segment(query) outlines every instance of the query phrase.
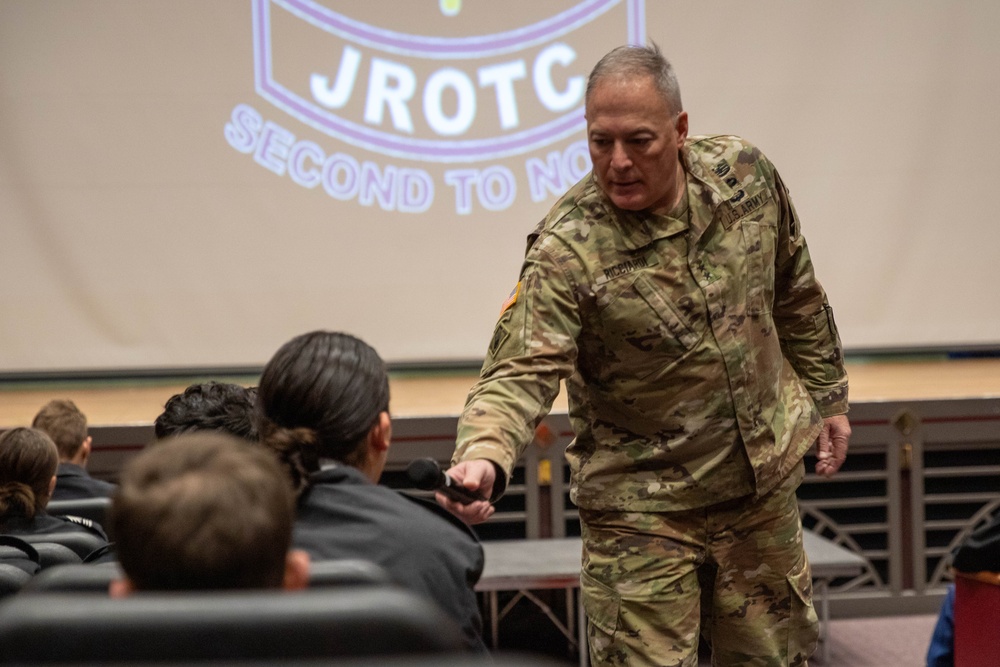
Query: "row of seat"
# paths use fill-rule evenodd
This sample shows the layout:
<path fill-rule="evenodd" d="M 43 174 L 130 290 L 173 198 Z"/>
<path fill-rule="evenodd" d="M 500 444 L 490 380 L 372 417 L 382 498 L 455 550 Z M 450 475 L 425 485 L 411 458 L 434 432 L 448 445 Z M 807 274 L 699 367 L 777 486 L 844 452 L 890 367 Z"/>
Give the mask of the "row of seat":
<path fill-rule="evenodd" d="M 37 593 L 60 592 L 101 593 L 107 592 L 110 582 L 122 575 L 118 562 L 104 562 L 106 563 L 58 565 L 41 571 L 30 579 L 20 592 L 21 596 Z M 310 566 L 310 588 L 320 588 L 354 586 L 389 586 L 391 582 L 383 569 L 372 562 L 358 559 L 313 561 Z"/>
<path fill-rule="evenodd" d="M 543 667 L 554 664 L 537 656 L 469 656 L 454 622 L 432 604 L 415 594 L 392 585 L 386 572 L 375 563 L 359 560 L 312 561 L 308 592 L 246 591 L 178 593 L 139 593 L 124 599 L 110 599 L 107 594 L 110 582 L 122 573 L 117 562 L 86 563 L 95 555 L 107 555 L 101 539 L 84 531 L 30 536 L 0 536 L 0 664 L 71 664 L 152 662 L 182 664 L 197 661 L 222 661 L 226 664 L 322 664 L 335 657 L 338 664 L 456 667 L 460 666 Z M 50 503 L 51 514 L 73 514 L 102 523 L 109 505 L 108 499 Z M 36 570 L 9 565 L 18 559 L 37 566 Z"/>
<path fill-rule="evenodd" d="M 32 535 L 0 535 L 0 599 L 16 592 L 23 586 L 37 573 L 59 565 L 80 564 L 99 557 L 104 554 L 108 547 L 107 542 L 95 534 L 80 532 L 69 532 Z"/>
<path fill-rule="evenodd" d="M 332 656 L 366 656 L 460 651 L 462 644 L 456 628 L 434 605 L 406 591 L 392 587 L 349 586 L 285 594 L 276 591 L 137 594 L 123 599 L 113 599 L 102 593 L 40 593 L 15 595 L 0 605 L 0 664 L 48 663 L 222 660 L 275 660 L 283 658 L 328 658 Z"/>
<path fill-rule="evenodd" d="M 88 563 L 105 551 L 105 541 L 84 531 L 36 535 L 0 536 L 0 664 L 23 664 L 170 661 L 181 663 L 213 660 L 263 662 L 328 659 L 332 657 L 436 654 L 442 656 L 460 652 L 464 647 L 456 625 L 429 601 L 392 585 L 386 572 L 374 563 L 360 560 L 317 561 L 310 564 L 310 590 L 298 593 L 271 591 L 241 591 L 178 593 L 139 593 L 124 599 L 108 598 L 109 584 L 122 573 L 117 562 Z M 46 510 L 51 514 L 80 516 L 103 524 L 109 505 L 108 498 L 52 502 Z"/>
<path fill-rule="evenodd" d="M 107 597 L 108 583 L 120 573 L 117 563 L 58 565 L 39 572 L 18 592 L 0 603 L 0 664 L 14 664 L 221 660 L 260 661 L 319 659 L 341 656 L 365 656 L 461 652 L 463 644 L 457 628 L 436 606 L 414 594 L 391 585 L 385 572 L 373 563 L 355 560 L 313 562 L 309 590 L 293 594 L 274 591 L 243 591 L 176 593 L 140 593 L 120 600 Z"/>
<path fill-rule="evenodd" d="M 49 533 L 34 535 L 0 535 L 0 598 L 13 594 L 26 584 L 34 574 L 41 570 L 45 570 L 55 565 L 83 563 L 101 558 L 107 550 L 107 542 L 97 535 L 82 530 L 77 532 Z M 110 497 L 51 501 L 46 508 L 47 513 L 57 517 L 69 515 L 92 521 L 104 526 L 110 506 Z"/>
<path fill-rule="evenodd" d="M 30 590 L 107 591 L 110 581 L 120 573 L 119 565 L 111 559 L 107 562 L 92 562 L 108 553 L 104 541 L 84 533 L 58 533 L 41 535 L 0 535 L 0 597 L 17 592 L 23 586 Z M 364 560 L 344 559 L 332 561 L 315 561 L 310 564 L 310 585 L 317 586 L 358 584 L 389 584 L 389 579 L 384 570 L 373 563 Z M 9 563 L 17 562 L 38 564 L 38 568 L 14 566 Z M 4 576 L 13 569 L 21 574 Z"/>

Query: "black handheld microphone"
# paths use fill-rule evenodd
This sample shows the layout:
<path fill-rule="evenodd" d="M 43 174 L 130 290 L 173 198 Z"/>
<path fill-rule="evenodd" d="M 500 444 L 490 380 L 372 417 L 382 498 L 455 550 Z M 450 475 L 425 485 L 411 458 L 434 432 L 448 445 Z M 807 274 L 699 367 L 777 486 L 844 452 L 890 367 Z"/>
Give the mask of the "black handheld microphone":
<path fill-rule="evenodd" d="M 439 491 L 452 500 L 465 505 L 473 502 L 487 500 L 481 495 L 462 486 L 441 470 L 440 465 L 432 458 L 421 458 L 413 461 L 407 468 L 407 475 L 417 489 L 432 491 Z"/>

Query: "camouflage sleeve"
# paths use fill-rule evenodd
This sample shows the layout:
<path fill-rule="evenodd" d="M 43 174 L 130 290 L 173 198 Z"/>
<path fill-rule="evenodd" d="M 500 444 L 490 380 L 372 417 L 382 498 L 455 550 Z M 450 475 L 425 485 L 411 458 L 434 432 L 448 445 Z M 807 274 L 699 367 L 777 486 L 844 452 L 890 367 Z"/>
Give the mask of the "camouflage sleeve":
<path fill-rule="evenodd" d="M 841 343 L 831 308 L 824 290 L 816 278 L 806 242 L 801 233 L 798 218 L 788 192 L 776 171 L 774 175 L 780 213 L 776 254 L 774 319 L 784 354 L 803 381 L 823 417 L 846 413 L 848 409 L 848 384 Z"/>
<path fill-rule="evenodd" d="M 523 449 L 532 441 L 536 427 L 549 410 L 559 390 L 561 380 L 573 372 L 577 352 L 576 341 L 581 326 L 573 282 L 564 270 L 566 255 L 557 260 L 552 251 L 558 243 L 550 239 L 537 242 L 527 255 L 516 290 L 506 304 L 496 325 L 479 380 L 471 391 L 458 424 L 457 445 L 452 462 L 480 458 L 488 459 L 499 465 L 508 479 Z"/>

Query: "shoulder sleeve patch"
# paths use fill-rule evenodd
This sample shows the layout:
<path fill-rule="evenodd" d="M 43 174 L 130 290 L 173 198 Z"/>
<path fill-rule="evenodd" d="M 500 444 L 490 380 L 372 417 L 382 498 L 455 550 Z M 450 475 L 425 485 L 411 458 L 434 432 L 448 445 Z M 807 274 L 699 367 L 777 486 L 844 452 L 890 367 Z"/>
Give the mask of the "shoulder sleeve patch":
<path fill-rule="evenodd" d="M 519 281 L 515 286 L 508 297 L 503 304 L 500 313 L 500 317 L 511 307 L 515 304 L 520 293 L 522 283 Z"/>
<path fill-rule="evenodd" d="M 488 350 L 489 356 L 495 357 L 502 345 L 506 342 L 510 335 L 509 326 L 510 316 L 501 318 L 496 325 Z"/>

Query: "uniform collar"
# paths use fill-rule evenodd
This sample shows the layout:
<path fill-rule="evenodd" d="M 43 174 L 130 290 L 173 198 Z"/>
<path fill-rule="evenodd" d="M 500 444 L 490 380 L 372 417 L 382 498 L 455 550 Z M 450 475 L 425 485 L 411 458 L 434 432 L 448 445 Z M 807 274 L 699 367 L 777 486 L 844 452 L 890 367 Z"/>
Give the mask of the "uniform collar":
<path fill-rule="evenodd" d="M 82 477 L 89 476 L 83 467 L 67 462 L 59 462 L 57 470 L 57 476 L 73 476 Z"/>
<path fill-rule="evenodd" d="M 595 177 L 591 174 L 592 186 L 620 230 L 625 246 L 632 250 L 638 250 L 655 241 L 682 233 L 690 230 L 689 237 L 697 241 L 712 221 L 718 208 L 738 194 L 739 187 L 728 184 L 720 174 L 712 169 L 724 169 L 725 160 L 710 165 L 704 160 L 708 157 L 692 148 L 702 137 L 687 139 L 680 155 L 684 167 L 689 213 L 684 220 L 665 215 L 628 211 L 617 208 L 598 186 Z"/>
<path fill-rule="evenodd" d="M 372 483 L 361 471 L 349 465 L 338 463 L 338 464 L 326 467 L 309 475 L 310 482 L 314 484 L 319 483 L 340 483 L 363 484 L 371 485 Z"/>
<path fill-rule="evenodd" d="M 628 250 L 638 250 L 645 247 L 658 240 L 680 234 L 686 231 L 689 226 L 688 220 L 645 211 L 629 211 L 616 207 L 609 198 L 597 184 L 596 179 L 592 176 L 592 185 L 596 194 L 601 200 L 603 206 L 619 229 L 623 243 Z M 690 192 L 688 195 L 690 209 Z"/>

